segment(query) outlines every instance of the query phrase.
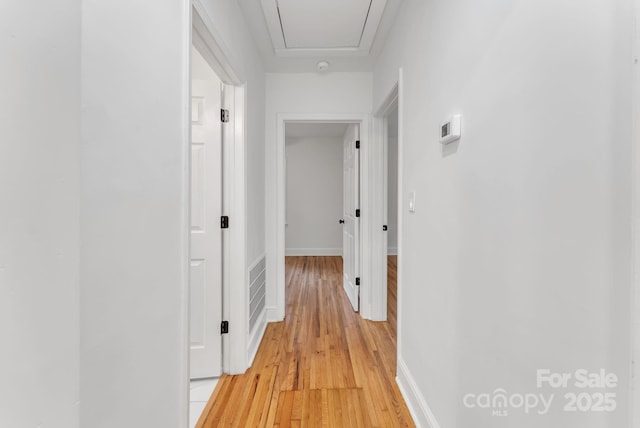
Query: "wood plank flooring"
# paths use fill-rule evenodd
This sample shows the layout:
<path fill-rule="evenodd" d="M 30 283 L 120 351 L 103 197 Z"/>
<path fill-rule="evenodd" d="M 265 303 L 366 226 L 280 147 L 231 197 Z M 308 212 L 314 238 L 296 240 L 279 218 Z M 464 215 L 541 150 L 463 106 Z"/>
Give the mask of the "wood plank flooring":
<path fill-rule="evenodd" d="M 397 336 L 397 256 L 388 256 L 387 277 L 387 282 L 388 286 L 387 293 L 387 321 L 392 332 L 394 340 L 394 348 L 395 346 L 395 339 Z"/>
<path fill-rule="evenodd" d="M 389 322 L 372 322 L 363 320 L 352 309 L 342 287 L 342 261 L 340 257 L 286 257 L 286 314 L 285 321 L 268 325 L 253 365 L 245 374 L 237 376 L 223 375 L 197 424 L 198 428 L 227 427 L 408 427 L 415 426 L 395 382 L 396 363 L 395 276 L 390 283 L 388 296 Z M 390 259 L 390 271 L 395 264 Z"/>

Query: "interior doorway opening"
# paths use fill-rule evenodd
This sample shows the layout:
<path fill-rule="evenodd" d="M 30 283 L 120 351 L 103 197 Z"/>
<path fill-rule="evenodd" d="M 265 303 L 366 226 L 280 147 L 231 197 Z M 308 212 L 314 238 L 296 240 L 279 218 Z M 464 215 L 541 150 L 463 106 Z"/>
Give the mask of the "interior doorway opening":
<path fill-rule="evenodd" d="M 380 103 L 375 112 L 373 119 L 373 139 L 376 145 L 371 164 L 378 168 L 379 174 L 374 174 L 370 186 L 380 197 L 372 200 L 373 222 L 379 221 L 382 225 L 379 232 L 375 232 L 371 243 L 373 258 L 375 262 L 372 277 L 375 282 L 372 287 L 372 296 L 373 320 L 389 321 L 397 339 L 396 352 L 400 355 L 402 336 L 402 264 L 403 196 L 402 163 L 403 144 L 402 121 L 402 69 L 399 69 L 397 81 Z"/>
<path fill-rule="evenodd" d="M 385 158 L 386 170 L 386 199 L 387 203 L 386 216 L 387 219 L 385 225 L 387 230 L 386 243 L 387 273 L 387 319 L 395 333 L 397 329 L 397 311 L 398 235 L 398 210 L 399 206 L 398 183 L 398 107 L 396 102 L 385 117 L 386 121 L 386 153 Z"/>
<path fill-rule="evenodd" d="M 245 143 L 246 91 L 244 82 L 231 63 L 232 53 L 215 38 L 214 25 L 201 1 L 192 0 L 190 49 L 186 64 L 185 74 L 188 79 L 185 83 L 189 89 L 185 107 L 189 113 L 185 127 L 189 131 L 189 144 L 183 148 L 188 153 L 189 167 L 185 170 L 186 194 L 191 196 L 185 200 L 185 225 L 188 229 L 190 255 L 185 261 L 185 270 L 190 276 L 185 294 L 188 298 L 183 309 L 185 333 L 184 353 L 185 357 L 184 374 L 185 387 L 189 392 L 187 405 L 191 428 L 204 420 L 207 403 L 216 384 L 209 380 L 225 374 L 243 373 L 249 365 L 248 337 L 245 328 L 248 322 L 248 309 L 245 304 L 247 295 L 246 287 L 231 287 L 231 284 L 244 284 L 246 280 L 246 230 Z M 194 235 L 203 225 L 213 232 L 216 238 L 209 245 L 216 254 L 213 273 L 215 280 L 213 289 L 203 294 L 194 285 L 199 279 L 202 284 L 202 273 L 207 270 L 207 260 L 196 254 L 198 243 Z M 215 333 L 216 346 L 220 349 L 215 356 L 204 356 L 199 363 L 193 360 L 195 337 L 205 330 Z M 194 146 L 194 140 L 202 140 L 201 129 L 195 129 L 196 122 L 216 124 L 217 145 L 213 145 L 203 151 Z M 194 65 L 199 61 L 201 68 L 215 82 L 206 96 L 198 93 L 202 82 L 195 83 L 201 75 Z M 194 192 L 213 186 L 214 205 L 204 207 L 194 199 Z M 213 167 L 202 168 L 200 162 L 207 152 L 215 152 L 218 159 Z M 235 327 L 235 334 L 222 334 L 222 320 Z M 221 228 L 223 217 L 233 218 L 233 227 Z M 209 371 L 194 373 L 194 363 L 209 367 Z M 215 93 L 212 88 L 217 85 L 218 102 L 206 100 Z M 201 315 L 213 310 L 216 315 L 205 320 Z M 208 382 L 191 384 L 192 378 L 204 378 Z"/>
<path fill-rule="evenodd" d="M 343 191 L 343 139 L 348 123 L 302 123 L 292 122 L 285 125 L 285 165 L 286 185 L 285 198 L 286 202 L 285 217 L 285 256 L 342 256 L 342 228 L 338 221 L 342 217 Z"/>
<path fill-rule="evenodd" d="M 286 271 L 285 267 L 286 245 L 286 225 L 287 191 L 286 178 L 287 174 L 286 143 L 286 127 L 290 124 L 348 124 L 348 129 L 357 130 L 351 137 L 352 150 L 357 151 L 358 167 L 352 170 L 353 180 L 357 180 L 357 187 L 362 189 L 358 196 L 357 210 L 368 205 L 367 182 L 367 143 L 369 139 L 369 127 L 370 119 L 368 115 L 348 114 L 277 114 L 276 157 L 277 161 L 276 172 L 276 237 L 275 241 L 276 255 L 273 262 L 276 279 L 275 288 L 275 307 L 270 308 L 268 314 L 270 322 L 285 320 L 286 306 Z M 354 274 L 349 277 L 353 279 L 352 293 L 348 293 L 351 302 L 359 310 L 362 317 L 366 319 L 370 318 L 371 303 L 370 298 L 370 289 L 366 287 L 370 263 L 370 254 L 367 249 L 370 236 L 367 232 L 370 226 L 367 209 L 361 213 L 354 210 L 352 216 L 358 218 L 357 222 L 353 221 L 353 231 L 359 235 L 354 248 L 358 249 L 354 254 Z M 346 225 L 348 219 L 344 218 Z M 343 218 L 333 220 L 338 221 Z"/>
<path fill-rule="evenodd" d="M 359 311 L 360 241 L 360 187 L 359 124 L 346 122 L 289 121 L 285 123 L 284 160 L 284 203 L 285 257 L 338 257 L 343 279 L 343 288 L 355 311 Z M 290 276 L 285 268 L 285 276 Z M 286 288 L 284 298 L 288 297 Z"/>

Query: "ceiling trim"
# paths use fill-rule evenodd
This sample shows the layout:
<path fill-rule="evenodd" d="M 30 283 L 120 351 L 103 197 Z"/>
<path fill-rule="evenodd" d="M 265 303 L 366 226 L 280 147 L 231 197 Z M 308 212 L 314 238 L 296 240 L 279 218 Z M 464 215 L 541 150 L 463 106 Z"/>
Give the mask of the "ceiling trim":
<path fill-rule="evenodd" d="M 349 56 L 364 57 L 370 54 L 375 37 L 386 6 L 387 0 L 373 0 L 371 4 L 358 47 L 326 48 L 287 48 L 285 42 L 279 14 L 277 0 L 260 0 L 267 27 L 270 35 L 275 56 L 284 58 L 329 56 L 345 57 Z"/>
<path fill-rule="evenodd" d="M 269 32 L 274 50 L 274 53 L 278 51 L 286 48 L 280 22 L 280 18 L 277 6 L 277 0 L 261 0 L 262 9 Z"/>
<path fill-rule="evenodd" d="M 274 49 L 276 56 L 284 58 L 299 57 L 298 58 L 331 56 L 333 57 L 366 56 L 370 53 L 360 48 L 347 48 L 294 48 Z"/>
<path fill-rule="evenodd" d="M 360 50 L 366 50 L 365 55 L 369 55 L 376 34 L 378 30 L 387 1 L 388 0 L 374 0 L 371 4 L 367 19 L 361 39 L 360 44 Z"/>

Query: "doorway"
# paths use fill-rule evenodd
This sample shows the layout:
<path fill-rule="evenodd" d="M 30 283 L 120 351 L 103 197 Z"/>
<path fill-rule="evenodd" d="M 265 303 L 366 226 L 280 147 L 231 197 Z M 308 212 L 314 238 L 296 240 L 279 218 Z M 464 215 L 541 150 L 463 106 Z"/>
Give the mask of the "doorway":
<path fill-rule="evenodd" d="M 190 113 L 185 127 L 191 131 L 188 149 L 190 161 L 188 176 L 190 200 L 186 200 L 191 255 L 185 262 L 190 277 L 187 304 L 184 309 L 187 341 L 184 377 L 189 393 L 190 426 L 194 426 L 210 397 L 215 384 L 209 380 L 189 386 L 192 378 L 212 379 L 224 373 L 232 374 L 243 373 L 250 363 L 247 350 L 248 334 L 244 331 L 248 321 L 248 309 L 245 304 L 248 293 L 246 287 L 231 287 L 230 284 L 246 284 L 246 259 L 245 142 L 246 135 L 245 124 L 245 85 L 230 62 L 231 52 L 216 41 L 214 26 L 201 1 L 193 0 L 191 19 L 192 29 L 188 76 L 190 88 L 187 104 Z M 207 262 L 196 254 L 198 243 L 193 233 L 203 229 L 203 224 L 214 233 L 214 268 L 208 271 L 217 280 L 212 290 L 203 295 L 202 289 L 191 285 L 206 283 Z M 192 358 L 194 336 L 201 336 L 206 329 L 210 332 L 219 351 L 201 359 L 209 371 L 197 373 L 191 370 L 196 362 Z M 211 150 L 204 150 L 196 144 L 203 130 L 191 125 L 206 121 L 202 114 L 217 126 L 217 146 L 211 146 Z M 208 187 L 214 188 L 214 206 L 204 206 L 193 197 L 193 193 Z M 199 163 L 207 151 L 216 153 L 215 167 L 202 169 Z M 222 334 L 223 319 L 233 328 L 234 335 Z M 202 77 L 194 65 L 198 61 L 207 78 L 191 81 L 191 77 Z M 201 95 L 202 83 L 197 80 L 209 80 L 208 94 Z M 214 315 L 198 324 L 195 320 L 203 320 L 212 307 Z M 232 226 L 224 228 L 222 222 L 226 216 Z"/>
<path fill-rule="evenodd" d="M 382 226 L 378 231 L 374 231 L 371 243 L 373 258 L 376 262 L 373 270 L 372 303 L 374 320 L 388 321 L 396 339 L 396 352 L 399 358 L 402 339 L 402 209 L 403 202 L 402 157 L 403 140 L 402 133 L 402 69 L 399 68 L 397 81 L 380 103 L 373 116 L 373 138 L 376 148 L 372 154 L 371 164 L 379 167 L 380 173 L 373 175 L 370 185 L 373 193 L 380 194 L 380 198 L 372 200 L 371 208 L 374 222 L 380 221 Z"/>
<path fill-rule="evenodd" d="M 285 125 L 285 173 L 286 177 L 285 206 L 285 256 L 342 256 L 342 228 L 338 221 L 343 215 L 343 169 L 342 165 L 343 153 L 343 138 L 348 124 L 314 123 L 302 123 L 292 122 Z"/>
<path fill-rule="evenodd" d="M 285 219 L 285 256 L 314 256 L 341 257 L 343 287 L 354 310 L 359 311 L 360 227 L 360 187 L 359 124 L 342 122 L 333 123 L 315 122 L 286 122 L 285 127 Z"/>
<path fill-rule="evenodd" d="M 397 289 L 398 230 L 398 209 L 399 207 L 398 198 L 398 110 L 397 103 L 391 106 L 391 111 L 385 116 L 386 126 L 386 146 L 385 165 L 386 178 L 385 182 L 386 206 L 386 247 L 387 269 L 386 281 L 387 289 L 387 318 L 394 333 L 397 329 Z"/>
<path fill-rule="evenodd" d="M 276 240 L 276 307 L 269 317 L 271 321 L 283 320 L 285 316 L 286 298 L 285 278 L 286 274 L 285 266 L 287 226 L 287 178 L 286 135 L 287 124 L 347 124 L 347 130 L 351 129 L 351 135 L 348 130 L 344 138 L 350 137 L 353 151 L 357 150 L 358 168 L 352 170 L 352 179 L 357 181 L 358 190 L 367 184 L 361 178 L 366 176 L 366 146 L 364 142 L 368 141 L 368 131 L 369 117 L 365 115 L 305 114 L 278 114 L 277 139 L 277 182 L 276 195 L 277 207 Z M 366 214 L 361 214 L 360 206 L 367 206 L 367 194 L 364 190 L 358 194 L 357 206 L 351 215 L 358 220 L 351 223 L 352 233 L 358 236 L 353 242 L 352 260 L 354 260 L 349 276 L 350 286 L 346 287 L 347 283 L 345 278 L 345 289 L 355 310 L 359 310 L 364 319 L 369 317 L 370 310 L 369 289 L 360 285 L 365 281 L 367 269 L 369 264 L 367 248 L 368 238 L 366 231 L 368 227 L 368 219 Z M 346 226 L 347 220 L 344 215 L 333 221 L 344 220 Z M 356 150 L 356 141 L 359 142 Z"/>

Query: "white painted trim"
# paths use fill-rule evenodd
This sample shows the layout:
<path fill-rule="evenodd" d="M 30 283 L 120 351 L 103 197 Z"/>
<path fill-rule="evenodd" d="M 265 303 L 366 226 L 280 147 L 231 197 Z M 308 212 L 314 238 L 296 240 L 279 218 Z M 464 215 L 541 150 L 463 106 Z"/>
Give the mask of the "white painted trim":
<path fill-rule="evenodd" d="M 182 5 L 183 9 L 182 23 L 184 30 L 181 41 L 183 50 L 181 61 L 182 75 L 182 115 L 181 120 L 183 124 L 181 147 L 182 154 L 181 159 L 182 174 L 181 181 L 181 229 L 180 252 L 182 263 L 180 275 L 180 300 L 179 304 L 180 318 L 179 330 L 181 347 L 178 351 L 180 360 L 180 377 L 184 382 L 182 390 L 178 392 L 179 401 L 178 408 L 179 419 L 184 421 L 184 426 L 188 426 L 190 414 L 190 288 L 190 272 L 191 260 L 190 256 L 191 224 L 191 207 L 190 200 L 191 166 L 191 61 L 192 29 L 192 11 L 191 0 L 185 0 Z"/>
<path fill-rule="evenodd" d="M 193 33 L 192 42 L 222 81 L 229 84 L 238 85 L 242 84 L 243 80 L 234 66 L 233 53 L 222 41 L 223 39 L 218 32 L 212 20 L 209 16 L 202 0 L 192 0 L 192 5 L 194 13 L 192 15 L 192 23 Z"/>
<path fill-rule="evenodd" d="M 231 374 L 244 373 L 248 366 L 247 351 L 249 343 L 248 332 L 248 279 L 246 271 L 246 194 L 245 181 L 246 161 L 245 150 L 246 122 L 246 88 L 232 64 L 232 52 L 223 44 L 201 0 L 191 0 L 191 17 L 189 49 L 192 43 L 225 84 L 225 107 L 231 109 L 231 117 L 227 130 L 223 133 L 224 145 L 233 149 L 225 153 L 223 173 L 223 214 L 230 217 L 231 227 L 223 232 L 223 254 L 227 256 L 223 262 L 223 319 L 228 320 L 233 329 L 233 334 L 223 336 L 223 371 Z M 245 285 L 231 287 L 231 283 Z M 186 168 L 187 175 L 191 168 Z"/>
<path fill-rule="evenodd" d="M 351 47 L 345 47 L 343 48 L 291 48 L 275 49 L 275 53 L 277 57 L 286 58 L 314 58 L 322 56 L 345 57 L 363 57 L 369 54 L 367 49 Z"/>
<path fill-rule="evenodd" d="M 272 307 L 266 307 L 266 314 L 267 322 L 271 323 L 272 322 L 278 322 L 282 321 L 282 318 L 280 318 L 279 313 L 279 308 L 271 306 Z"/>
<path fill-rule="evenodd" d="M 231 303 L 231 297 L 227 290 L 227 285 L 231 283 L 231 263 L 232 259 L 231 246 L 229 243 L 230 230 L 223 230 L 221 235 L 222 239 L 222 283 L 223 287 L 222 304 L 222 320 L 229 320 Z M 229 215 L 231 200 L 230 196 L 233 192 L 232 181 L 227 168 L 223 168 L 222 214 L 223 215 Z M 231 165 L 233 162 L 233 154 L 231 150 L 227 150 L 224 148 L 233 147 L 233 143 L 234 134 L 224 127 L 222 129 L 223 165 Z M 231 362 L 231 348 L 230 335 L 222 335 L 222 373 L 228 373 Z M 223 84 L 224 90 L 223 90 L 221 107 L 234 112 L 234 94 L 235 88 L 230 85 Z"/>
<path fill-rule="evenodd" d="M 397 373 L 396 382 L 417 428 L 440 428 L 440 426 L 422 394 L 419 389 L 412 375 L 403 359 L 399 358 L 397 362 Z"/>
<path fill-rule="evenodd" d="M 274 52 L 277 57 L 290 58 L 334 57 L 357 56 L 363 57 L 369 55 L 385 9 L 388 0 L 376 0 L 372 2 L 362 34 L 360 42 L 358 47 L 328 48 L 286 48 L 285 42 L 280 24 L 280 18 L 277 6 L 277 2 L 272 0 L 260 0 L 261 6 L 265 18 L 265 22 L 274 48 Z"/>
<path fill-rule="evenodd" d="M 272 0 L 261 0 L 261 7 L 269 33 L 274 50 L 283 49 L 285 48 L 284 40 L 281 27 L 279 26 L 280 20 L 276 2 Z"/>
<path fill-rule="evenodd" d="M 633 117 L 632 122 L 632 181 L 632 285 L 630 290 L 631 314 L 630 312 L 631 324 L 630 338 L 631 342 L 631 374 L 632 378 L 630 384 L 630 427 L 640 426 L 640 375 L 639 371 L 640 347 L 640 63 L 640 5 L 640 0 L 635 0 L 633 5 L 634 9 L 633 30 L 633 48 L 632 113 Z"/>
<path fill-rule="evenodd" d="M 372 194 L 378 196 L 371 199 L 372 222 L 379 225 L 388 224 L 387 214 L 388 206 L 387 175 L 388 171 L 387 164 L 388 149 L 387 132 L 387 116 L 397 105 L 398 109 L 398 211 L 397 215 L 398 221 L 398 242 L 394 254 L 398 255 L 400 251 L 401 222 L 400 218 L 402 211 L 400 179 L 401 173 L 400 155 L 401 151 L 401 121 L 399 101 L 400 85 L 400 76 L 398 82 L 391 89 L 374 114 L 373 125 L 374 134 L 372 139 L 375 143 L 371 153 L 373 157 L 371 164 L 373 169 L 371 175 Z M 373 264 L 372 269 L 372 282 L 371 286 L 372 294 L 372 320 L 383 321 L 387 319 L 387 276 L 388 234 L 380 228 L 374 228 L 371 239 L 371 248 Z M 398 289 L 401 289 L 399 277 L 400 266 L 398 266 Z"/>
<path fill-rule="evenodd" d="M 403 123 L 404 107 L 403 109 L 404 96 L 403 69 L 400 68 L 398 74 L 398 151 L 398 202 L 397 227 L 398 231 L 397 238 L 397 275 L 396 279 L 397 283 L 397 335 L 396 339 L 397 349 L 397 360 L 401 360 L 402 353 L 401 353 L 403 341 L 404 323 L 403 296 L 404 292 L 403 279 L 403 275 L 404 269 L 402 253 L 403 243 L 403 216 L 402 218 L 404 189 L 403 178 Z"/>
<path fill-rule="evenodd" d="M 360 49 L 369 54 L 373 45 L 375 37 L 380 25 L 384 11 L 387 5 L 387 0 L 381 1 L 373 1 L 371 4 L 366 23 L 360 42 Z"/>
<path fill-rule="evenodd" d="M 396 256 L 398 252 L 398 248 L 396 247 L 387 247 L 387 255 L 392 256 Z"/>
<path fill-rule="evenodd" d="M 371 293 L 370 289 L 371 267 L 371 253 L 370 248 L 371 232 L 369 184 L 370 173 L 369 160 L 369 154 L 371 143 L 370 114 L 277 113 L 276 151 L 276 225 L 270 225 L 276 228 L 275 239 L 275 273 L 276 307 L 268 308 L 268 320 L 271 322 L 283 320 L 285 315 L 285 270 L 284 266 L 285 248 L 285 175 L 284 167 L 285 163 L 285 122 L 316 123 L 360 123 L 361 159 L 360 177 L 361 183 L 361 239 L 360 264 L 361 268 L 360 305 L 360 314 L 365 319 L 371 319 Z M 273 268 L 274 262 L 268 265 Z M 273 288 L 273 283 L 267 285 Z"/>
<path fill-rule="evenodd" d="M 370 250 L 372 260 L 371 287 L 371 319 L 377 321 L 385 321 L 387 317 L 387 263 L 386 258 L 387 232 L 382 231 L 382 225 L 387 224 L 386 199 L 386 139 L 387 121 L 385 116 L 375 115 L 373 119 L 373 133 L 370 164 L 371 169 L 370 174 L 371 198 L 369 204 L 369 209 L 371 213 L 371 222 L 377 226 L 372 232 Z"/>
<path fill-rule="evenodd" d="M 229 296 L 228 312 L 226 318 L 229 322 L 231 331 L 229 335 L 229 355 L 230 361 L 228 367 L 228 374 L 243 374 L 249 366 L 249 360 L 240 357 L 247 355 L 249 329 L 249 280 L 247 268 L 247 221 L 246 208 L 247 204 L 246 183 L 246 124 L 245 119 L 247 114 L 246 101 L 247 85 L 235 87 L 234 96 L 234 111 L 230 114 L 234 133 L 233 142 L 233 161 L 225 177 L 230 178 L 232 191 L 228 215 L 230 219 L 228 233 L 230 253 L 230 264 L 229 283 L 224 285 L 225 295 Z"/>
<path fill-rule="evenodd" d="M 284 251 L 286 256 L 342 256 L 343 248 L 288 248 Z"/>

